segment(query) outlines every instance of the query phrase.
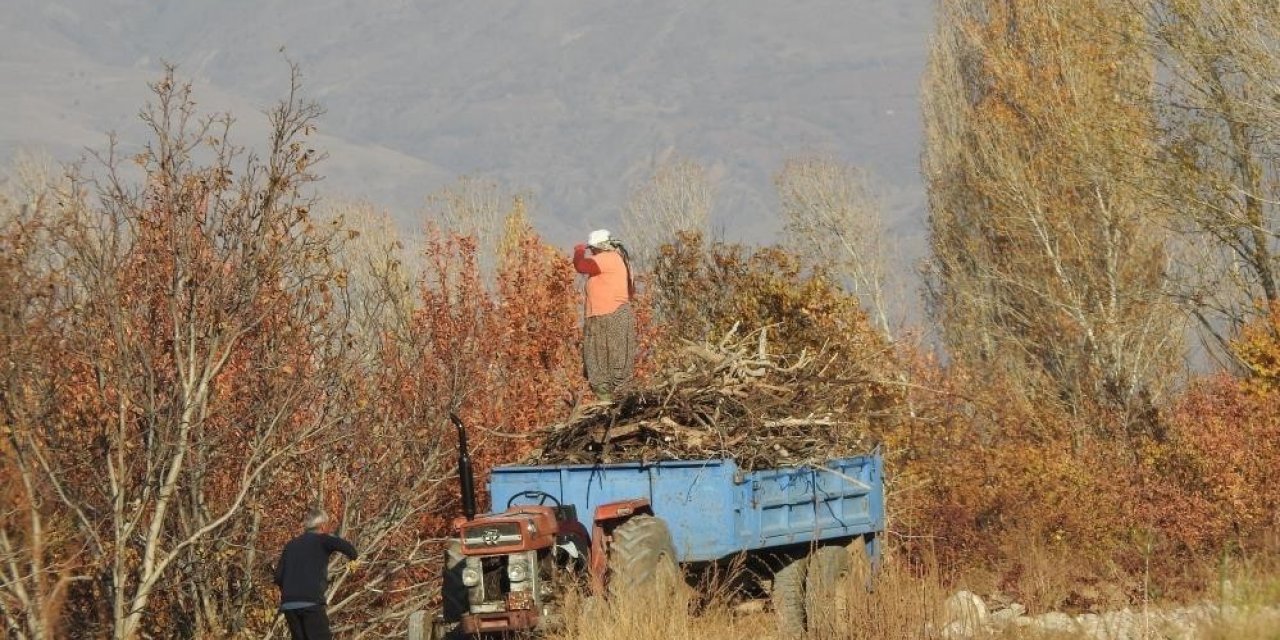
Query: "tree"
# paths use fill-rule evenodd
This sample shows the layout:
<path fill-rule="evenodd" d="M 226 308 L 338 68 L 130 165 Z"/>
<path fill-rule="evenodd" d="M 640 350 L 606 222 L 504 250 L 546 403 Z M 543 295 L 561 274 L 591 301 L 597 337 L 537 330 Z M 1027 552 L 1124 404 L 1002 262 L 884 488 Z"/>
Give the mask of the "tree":
<path fill-rule="evenodd" d="M 462 177 L 455 183 L 447 186 L 428 196 L 425 214 L 428 222 L 449 234 L 473 238 L 478 250 L 478 263 L 486 288 L 495 286 L 499 256 L 504 236 L 504 221 L 509 214 L 512 201 L 524 198 L 506 193 L 496 182 L 475 177 Z"/>
<path fill-rule="evenodd" d="M 1162 66 L 1161 118 L 1164 150 L 1158 168 L 1168 179 L 1152 190 L 1154 197 L 1163 197 L 1177 214 L 1173 221 L 1183 245 L 1176 271 L 1179 297 L 1215 345 L 1221 349 L 1245 323 L 1267 315 L 1269 306 L 1280 299 L 1280 264 L 1277 253 L 1280 188 L 1276 168 L 1280 155 L 1280 106 L 1275 99 L 1280 80 L 1280 7 L 1274 3 L 1245 0 L 1151 0 L 1152 45 Z"/>
<path fill-rule="evenodd" d="M 1119 411 L 1121 427 L 1154 428 L 1152 408 L 1168 380 L 1169 364 L 1180 352 L 1179 316 L 1164 294 L 1167 265 L 1165 223 L 1170 213 L 1149 197 L 1156 128 L 1152 106 L 1152 61 L 1144 46 L 1144 21 L 1127 3 L 1104 0 L 1072 2 L 946 0 L 940 6 L 925 84 L 926 145 L 924 166 L 929 197 L 932 254 L 931 305 L 950 351 L 961 361 L 1018 372 L 1021 390 L 1080 414 L 1094 407 Z"/>
<path fill-rule="evenodd" d="M 177 80 L 171 68 L 152 88 L 155 101 L 141 113 L 153 136 L 145 150 L 133 158 L 148 178 L 142 189 L 128 185 L 114 146 L 102 158 L 107 174 L 101 180 L 77 178 L 48 227 L 47 251 L 61 260 L 59 278 L 49 283 L 49 321 L 25 325 L 45 332 L 46 351 L 27 354 L 34 363 L 56 363 L 61 375 L 41 379 L 33 366 L 17 384 L 48 396 L 55 409 L 39 424 L 24 424 L 19 437 L 33 463 L 26 469 L 58 498 L 60 517 L 73 522 L 98 594 L 109 606 L 106 616 L 113 638 L 134 638 L 163 617 L 145 618 L 154 601 L 186 603 L 166 610 L 183 616 L 165 625 L 205 633 L 226 633 L 226 602 L 248 607 L 260 567 L 250 545 L 256 520 L 239 518 L 277 468 L 333 426 L 334 387 L 344 375 L 342 325 L 328 321 L 332 306 L 332 231 L 313 227 L 301 189 L 313 178 L 310 165 L 320 157 L 304 143 L 319 109 L 301 99 L 296 68 L 289 96 L 268 114 L 273 129 L 264 157 L 232 144 L 230 116 L 199 117 L 188 85 Z M 187 573 L 188 581 L 165 582 L 173 573 Z M 209 579 L 215 565 L 225 580 Z"/>
<path fill-rule="evenodd" d="M 56 178 L 45 163 L 22 159 L 0 195 L 0 452 L 0 560 L 0 623 L 9 637 L 40 640 L 62 635 L 59 613 L 71 587 L 87 578 L 88 567 L 67 527 L 66 514 L 56 509 L 58 498 L 43 478 L 41 429 L 58 411 L 54 387 L 62 378 L 62 369 L 44 356 L 56 349 L 50 324 L 57 321 L 58 306 L 54 295 L 63 261 L 50 249 L 51 228 L 62 213 L 62 202 L 69 200 L 68 184 Z"/>
<path fill-rule="evenodd" d="M 792 252 L 819 260 L 833 276 L 838 277 L 862 302 L 886 337 L 892 340 L 895 332 L 890 321 L 885 289 L 885 252 L 889 250 L 884 232 L 881 205 L 873 194 L 866 173 L 857 168 L 828 158 L 813 157 L 789 160 L 775 179 L 787 232 L 788 244 Z"/>
<path fill-rule="evenodd" d="M 680 232 L 707 233 L 709 216 L 715 197 L 714 187 L 706 169 L 691 160 L 676 157 L 667 159 L 656 167 L 649 179 L 633 190 L 622 214 L 624 238 L 637 272 L 647 272 L 653 269 L 661 246 L 675 239 Z"/>
<path fill-rule="evenodd" d="M 395 223 L 388 214 L 367 203 L 343 203 L 332 203 L 326 210 L 329 223 L 344 229 L 344 239 L 335 260 L 345 281 L 340 302 L 355 326 L 356 337 L 361 340 L 360 352 L 367 355 L 376 354 L 380 340 L 401 336 L 417 305 L 415 286 L 421 275 L 421 256 L 410 250 Z"/>

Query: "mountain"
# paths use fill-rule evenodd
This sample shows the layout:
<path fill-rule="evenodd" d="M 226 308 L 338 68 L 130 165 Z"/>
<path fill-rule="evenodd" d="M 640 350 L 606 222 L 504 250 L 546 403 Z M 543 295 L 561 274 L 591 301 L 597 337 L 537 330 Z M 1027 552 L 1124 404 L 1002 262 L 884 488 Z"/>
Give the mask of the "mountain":
<path fill-rule="evenodd" d="M 787 157 L 819 151 L 868 168 L 877 177 L 891 209 L 891 232 L 903 246 L 903 271 L 922 254 L 924 210 L 918 162 L 921 133 L 918 96 L 933 0 L 712 0 L 698 3 L 673 0 L 486 0 L 478 3 L 425 0 L 235 0 L 172 2 L 144 0 L 7 0 L 0 32 L 0 158 L 22 149 L 44 150 L 61 160 L 74 157 L 86 147 L 103 148 L 105 131 L 117 131 L 126 150 L 143 139 L 136 115 L 166 60 L 194 81 L 201 108 L 232 111 L 244 124 L 240 139 L 251 141 L 266 128 L 261 112 L 288 88 L 287 57 L 301 64 L 307 93 L 325 106 L 318 144 L 329 152 L 324 193 L 386 204 L 409 226 L 425 195 L 460 175 L 483 175 L 534 196 L 536 223 L 553 240 L 567 242 L 595 226 L 613 226 L 629 190 L 668 154 L 678 153 L 711 167 L 721 193 L 712 223 L 731 240 L 769 241 L 779 229 L 771 178 Z"/>

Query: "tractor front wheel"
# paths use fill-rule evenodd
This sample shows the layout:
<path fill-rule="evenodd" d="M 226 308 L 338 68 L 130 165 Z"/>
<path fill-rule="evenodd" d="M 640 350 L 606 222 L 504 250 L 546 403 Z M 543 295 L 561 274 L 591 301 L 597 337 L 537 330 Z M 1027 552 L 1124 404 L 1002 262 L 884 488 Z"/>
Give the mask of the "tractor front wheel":
<path fill-rule="evenodd" d="M 613 530 L 608 559 L 608 587 L 611 595 L 633 594 L 639 589 L 655 588 L 658 593 L 671 593 L 677 590 L 682 579 L 676 561 L 677 556 L 667 523 L 659 518 L 641 514 L 633 517 Z"/>

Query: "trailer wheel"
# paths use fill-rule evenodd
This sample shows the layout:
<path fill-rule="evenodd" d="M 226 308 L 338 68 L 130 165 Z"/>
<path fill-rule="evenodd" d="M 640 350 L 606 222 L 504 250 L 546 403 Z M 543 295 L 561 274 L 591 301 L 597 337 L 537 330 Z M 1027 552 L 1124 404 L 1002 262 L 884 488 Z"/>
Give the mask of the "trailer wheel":
<path fill-rule="evenodd" d="M 850 553 L 845 547 L 837 546 L 819 547 L 810 555 L 805 588 L 805 609 L 807 626 L 810 631 L 831 631 L 840 628 L 847 606 L 841 606 L 846 604 L 845 581 L 851 569 Z"/>
<path fill-rule="evenodd" d="M 675 591 L 681 580 L 680 572 L 676 562 L 677 557 L 671 535 L 665 521 L 653 516 L 641 514 L 633 517 L 614 529 L 608 553 L 609 591 L 614 596 L 633 592 L 639 588 L 657 587 L 662 593 L 668 590 Z"/>
<path fill-rule="evenodd" d="M 808 566 L 808 558 L 803 557 L 791 561 L 774 574 L 770 596 L 776 616 L 779 636 L 786 639 L 803 637 L 805 630 L 805 583 Z"/>
<path fill-rule="evenodd" d="M 846 547 L 850 557 L 851 564 L 849 572 L 852 584 L 862 586 L 869 592 L 873 590 L 875 574 L 875 567 L 869 551 L 866 539 L 862 536 L 857 536 Z"/>

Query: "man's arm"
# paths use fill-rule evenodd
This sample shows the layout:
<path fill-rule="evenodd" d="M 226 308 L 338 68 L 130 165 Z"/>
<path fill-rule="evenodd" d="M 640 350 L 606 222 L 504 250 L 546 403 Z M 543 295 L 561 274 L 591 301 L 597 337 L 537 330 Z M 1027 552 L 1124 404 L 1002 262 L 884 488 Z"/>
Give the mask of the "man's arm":
<path fill-rule="evenodd" d="M 580 244 L 575 247 L 574 252 L 573 262 L 576 272 L 588 275 L 599 275 L 601 272 L 599 265 L 596 261 L 586 256 L 586 245 Z"/>
<path fill-rule="evenodd" d="M 356 560 L 358 556 L 357 551 L 351 543 L 340 537 L 333 535 L 327 535 L 325 539 L 326 541 L 326 551 L 331 553 L 335 551 L 339 552 L 346 556 L 351 560 Z"/>
<path fill-rule="evenodd" d="M 282 553 L 275 568 L 273 581 L 275 585 L 282 588 L 283 586 L 283 579 L 285 560 L 284 554 Z"/>

